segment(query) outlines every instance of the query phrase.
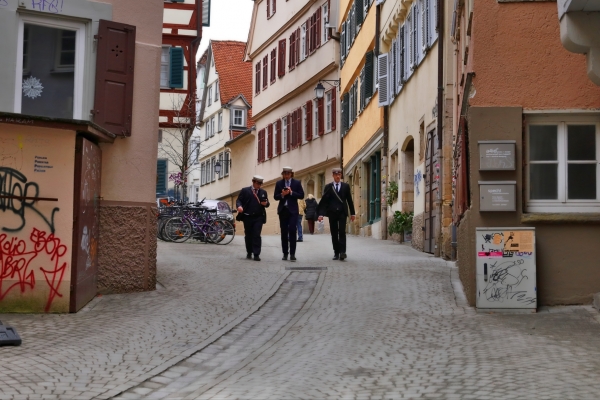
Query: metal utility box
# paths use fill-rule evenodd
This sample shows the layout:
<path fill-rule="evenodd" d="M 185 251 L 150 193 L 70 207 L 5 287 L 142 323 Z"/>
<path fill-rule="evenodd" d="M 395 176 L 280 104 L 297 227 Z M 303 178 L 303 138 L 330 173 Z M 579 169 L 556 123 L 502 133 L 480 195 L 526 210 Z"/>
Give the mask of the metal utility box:
<path fill-rule="evenodd" d="M 477 285 L 476 304 L 477 309 L 521 309 L 535 311 L 537 307 L 535 228 L 520 228 L 500 227 L 498 228 L 476 228 L 476 281 Z"/>
<path fill-rule="evenodd" d="M 480 201 L 480 211 L 516 211 L 516 181 L 479 181 Z"/>
<path fill-rule="evenodd" d="M 506 140 L 498 140 L 496 141 L 478 141 L 480 160 L 480 170 L 516 170 L 516 141 Z"/>

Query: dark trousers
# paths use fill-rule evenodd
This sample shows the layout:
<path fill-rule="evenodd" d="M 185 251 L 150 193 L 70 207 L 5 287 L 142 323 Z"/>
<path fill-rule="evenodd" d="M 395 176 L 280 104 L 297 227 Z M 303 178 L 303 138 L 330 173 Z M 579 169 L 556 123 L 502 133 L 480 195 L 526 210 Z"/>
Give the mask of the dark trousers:
<path fill-rule="evenodd" d="M 289 245 L 289 254 L 295 255 L 296 249 L 296 234 L 298 217 L 298 213 L 292 213 L 286 208 L 284 208 L 279 215 L 281 235 L 282 250 L 284 255 L 288 255 L 288 243 Z"/>
<path fill-rule="evenodd" d="M 260 255 L 261 251 L 261 233 L 263 225 L 263 216 L 259 215 L 251 216 L 245 215 L 243 221 L 244 227 L 246 251 L 255 255 L 256 256 Z"/>
<path fill-rule="evenodd" d="M 315 220 L 313 219 L 307 219 L 308 227 L 309 227 L 309 231 L 312 235 L 314 232 L 314 228 Z"/>
<path fill-rule="evenodd" d="M 346 252 L 346 224 L 347 218 L 341 211 L 340 213 L 328 216 L 334 252 L 337 256 L 338 254 Z"/>

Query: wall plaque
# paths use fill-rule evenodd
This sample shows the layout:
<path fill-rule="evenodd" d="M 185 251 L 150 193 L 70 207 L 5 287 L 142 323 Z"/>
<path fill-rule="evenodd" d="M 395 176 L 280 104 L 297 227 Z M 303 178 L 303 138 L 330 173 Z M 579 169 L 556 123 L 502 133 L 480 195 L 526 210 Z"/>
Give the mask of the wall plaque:
<path fill-rule="evenodd" d="M 516 181 L 479 181 L 480 201 L 480 211 L 516 211 Z"/>
<path fill-rule="evenodd" d="M 480 170 L 516 170 L 516 159 L 515 155 L 516 151 L 516 141 L 500 140 L 496 141 L 478 141 L 480 158 Z"/>

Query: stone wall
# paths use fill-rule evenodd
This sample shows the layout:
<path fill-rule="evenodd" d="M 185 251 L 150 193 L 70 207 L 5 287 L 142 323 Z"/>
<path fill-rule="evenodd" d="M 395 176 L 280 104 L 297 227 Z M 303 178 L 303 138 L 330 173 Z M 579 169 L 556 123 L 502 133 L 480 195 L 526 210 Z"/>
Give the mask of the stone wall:
<path fill-rule="evenodd" d="M 416 249 L 420 251 L 424 251 L 424 229 L 423 231 L 424 223 L 424 214 L 414 215 L 413 220 L 412 237 L 411 246 Z"/>
<path fill-rule="evenodd" d="M 98 283 L 98 292 L 103 293 L 123 293 L 156 290 L 156 254 L 157 250 L 156 229 L 156 208 L 150 204 L 140 203 L 133 203 L 107 204 L 103 201 L 100 207 L 100 237 L 98 253 L 99 260 Z"/>

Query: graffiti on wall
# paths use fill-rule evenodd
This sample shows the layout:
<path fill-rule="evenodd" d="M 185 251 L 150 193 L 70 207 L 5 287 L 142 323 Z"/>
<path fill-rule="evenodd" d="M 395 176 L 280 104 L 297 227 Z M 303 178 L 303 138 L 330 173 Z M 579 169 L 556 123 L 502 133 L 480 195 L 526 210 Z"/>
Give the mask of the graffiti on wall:
<path fill-rule="evenodd" d="M 64 0 L 31 0 L 31 7 L 35 10 L 39 11 L 43 11 L 51 13 L 62 13 Z"/>
<path fill-rule="evenodd" d="M 67 254 L 67 246 L 62 243 L 60 239 L 50 232 L 33 228 L 27 241 L 14 237 L 10 237 L 6 234 L 0 234 L 0 302 L 11 292 L 17 290 L 24 294 L 27 290 L 33 290 L 37 284 L 35 276 L 36 269 L 41 272 L 49 289 L 48 298 L 44 310 L 48 312 L 55 298 L 64 296 L 59 292 L 67 267 L 67 262 L 64 258 Z M 13 282 L 8 287 L 4 285 L 5 281 Z"/>
<path fill-rule="evenodd" d="M 4 222 L 0 222 L 0 226 L 4 232 L 19 232 L 25 227 L 27 219 L 27 215 L 31 213 L 37 214 L 45 222 L 51 233 L 55 233 L 55 214 L 59 211 L 59 207 L 54 207 L 49 215 L 45 215 L 39 208 L 35 200 L 30 198 L 36 198 L 40 196 L 40 191 L 39 186 L 36 182 L 28 181 L 26 176 L 21 172 L 9 167 L 0 167 L 0 212 L 4 213 L 9 212 L 15 214 L 20 221 L 13 225 L 5 226 Z"/>
<path fill-rule="evenodd" d="M 418 168 L 417 171 L 414 175 L 414 183 L 416 192 L 416 196 L 419 196 L 420 192 L 419 187 L 420 182 L 421 182 L 423 177 L 422 173 Z"/>

